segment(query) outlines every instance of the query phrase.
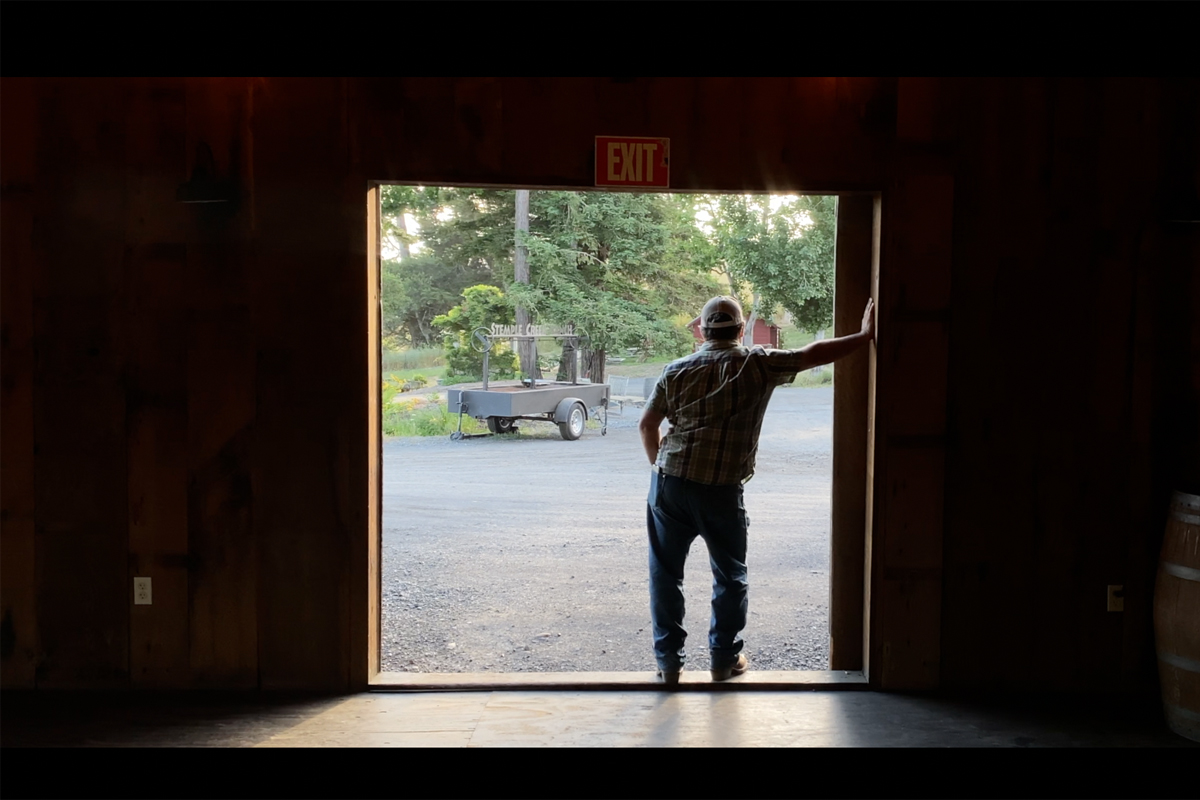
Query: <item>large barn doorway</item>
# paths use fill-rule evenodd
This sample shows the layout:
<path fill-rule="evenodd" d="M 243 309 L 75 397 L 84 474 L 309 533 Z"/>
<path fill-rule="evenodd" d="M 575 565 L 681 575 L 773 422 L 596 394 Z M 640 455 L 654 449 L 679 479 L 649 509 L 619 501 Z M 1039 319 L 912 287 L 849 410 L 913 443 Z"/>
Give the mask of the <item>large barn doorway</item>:
<path fill-rule="evenodd" d="M 653 674 L 646 586 L 645 498 L 648 474 L 635 429 L 645 392 L 666 361 L 665 348 L 607 348 L 601 377 L 583 365 L 582 380 L 600 377 L 611 387 L 606 417 L 598 406 L 579 440 L 565 441 L 555 425 L 517 420 L 518 434 L 500 434 L 466 415 L 463 438 L 451 439 L 445 425 L 460 425 L 446 404 L 446 389 L 480 387 L 462 375 L 446 379 L 447 365 L 397 354 L 386 295 L 396 243 L 388 240 L 387 188 L 375 186 L 369 191 L 370 270 L 381 295 L 372 298 L 372 375 L 375 505 L 371 538 L 371 683 L 377 686 L 443 686 L 489 684 L 649 682 Z M 751 521 L 750 547 L 751 617 L 745 634 L 755 673 L 783 683 L 844 682 L 862 675 L 866 455 L 868 426 L 866 353 L 862 359 L 800 376 L 800 387 L 777 390 L 764 424 L 756 475 L 745 490 Z M 841 197 L 836 214 L 836 321 L 820 333 L 840 335 L 857 329 L 877 253 L 878 198 L 866 194 Z M 689 559 L 686 585 L 689 669 L 704 673 L 710 580 L 703 542 L 696 541 Z M 774 346 L 800 347 L 815 336 L 793 317 L 762 308 L 755 329 Z M 547 339 L 539 349 L 543 379 L 560 366 L 563 340 Z M 519 352 L 490 351 L 492 365 L 523 366 Z M 410 290 L 434 288 L 435 276 L 417 275 Z M 697 309 L 679 307 L 677 325 Z"/>

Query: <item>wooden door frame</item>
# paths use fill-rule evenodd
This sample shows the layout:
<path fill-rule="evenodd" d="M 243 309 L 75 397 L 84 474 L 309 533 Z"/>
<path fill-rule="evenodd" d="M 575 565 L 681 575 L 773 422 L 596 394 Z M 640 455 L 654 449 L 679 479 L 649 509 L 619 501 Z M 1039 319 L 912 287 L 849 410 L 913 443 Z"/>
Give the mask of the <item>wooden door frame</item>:
<path fill-rule="evenodd" d="M 861 353 L 834 364 L 833 470 L 830 527 L 831 553 L 830 592 L 830 669 L 828 673 L 796 672 L 794 681 L 740 683 L 757 688 L 857 688 L 878 683 L 870 677 L 865 654 L 870 653 L 871 625 L 872 527 L 869 485 L 874 447 L 875 344 L 869 353 Z M 369 181 L 366 192 L 367 213 L 366 282 L 368 367 L 367 374 L 367 450 L 373 462 L 368 465 L 368 527 L 353 554 L 352 680 L 357 688 L 484 689 L 552 687 L 601 688 L 655 686 L 649 677 L 631 673 L 627 680 L 611 673 L 580 673 L 567 676 L 542 674 L 498 673 L 489 681 L 465 680 L 453 675 L 412 675 L 403 686 L 381 681 L 382 601 L 382 411 L 380 402 L 382 365 L 381 318 L 381 187 L 387 185 L 436 185 L 506 189 L 589 191 L 595 187 L 499 186 L 469 183 Z M 834 334 L 838 336 L 858 331 L 866 296 L 878 299 L 881 217 L 881 192 L 821 192 L 839 196 L 836 242 Z"/>

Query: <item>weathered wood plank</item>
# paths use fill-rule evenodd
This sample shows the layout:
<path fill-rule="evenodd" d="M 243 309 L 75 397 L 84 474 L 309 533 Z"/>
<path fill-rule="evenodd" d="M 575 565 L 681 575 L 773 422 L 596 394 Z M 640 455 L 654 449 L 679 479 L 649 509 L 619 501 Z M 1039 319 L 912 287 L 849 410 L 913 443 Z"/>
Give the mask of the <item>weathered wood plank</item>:
<path fill-rule="evenodd" d="M 902 275 L 895 276 L 895 300 L 899 314 L 938 312 L 945 310 L 950 302 L 952 261 L 954 182 L 947 165 L 942 164 L 945 172 L 908 174 L 902 176 L 893 196 L 896 201 L 890 208 L 889 219 L 895 226 L 896 247 L 902 248 L 907 267 Z"/>
<path fill-rule="evenodd" d="M 444 142 L 453 141 L 454 99 L 454 78 L 405 78 L 402 82 L 402 113 L 400 121 L 403 132 L 402 144 L 387 143 L 389 152 L 395 149 L 403 152 L 401 172 L 394 176 L 389 175 L 384 177 L 402 181 L 422 181 L 436 184 L 440 181 L 456 182 L 464 178 L 455 165 L 445 163 L 443 156 Z"/>
<path fill-rule="evenodd" d="M 0 581 L 0 682 L 5 687 L 33 687 L 39 647 L 36 606 L 34 471 L 34 371 L 33 232 L 35 221 L 37 105 L 38 84 L 34 79 L 3 79 L 4 114 L 0 115 L 0 138 L 4 143 L 0 156 L 3 184 L 0 188 L 4 232 L 0 239 L 0 259 L 4 263 L 0 279 L 0 414 L 4 431 L 0 439 Z"/>
<path fill-rule="evenodd" d="M 127 583 L 140 576 L 152 579 L 152 605 L 132 605 L 130 621 L 130 673 L 133 686 L 184 687 L 190 683 L 188 597 L 186 344 L 187 329 L 184 231 L 182 208 L 173 203 L 175 190 L 185 177 L 185 114 L 183 81 L 142 79 L 129 85 L 126 124 L 126 189 L 127 197 L 125 287 L 129 333 L 126 392 L 126 420 L 129 455 L 129 551 Z"/>
<path fill-rule="evenodd" d="M 1158 227 L 1151 199 L 1162 170 L 1153 82 L 1145 79 L 1109 79 L 1104 82 L 1099 127 L 1100 137 L 1095 168 L 1105 177 L 1094 237 L 1096 300 L 1091 304 L 1102 324 L 1092 326 L 1090 395 L 1096 400 L 1092 407 L 1095 418 L 1080 453 L 1090 463 L 1110 462 L 1091 486 L 1097 498 L 1127 497 L 1126 503 L 1086 503 L 1095 510 L 1080 516 L 1086 531 L 1079 541 L 1095 546 L 1083 594 L 1089 599 L 1084 647 L 1097 652 L 1093 659 L 1095 684 L 1107 688 L 1125 683 L 1150 689 L 1154 671 L 1148 663 L 1140 667 L 1145 642 L 1154 639 L 1150 621 L 1154 582 L 1152 576 L 1153 555 L 1147 547 L 1131 548 L 1141 532 L 1158 526 L 1146 520 L 1149 507 L 1145 486 L 1150 476 L 1135 434 L 1135 410 L 1139 292 L 1146 266 L 1143 243 Z M 1108 585 L 1123 585 L 1124 611 L 1117 615 L 1104 611 L 1098 595 Z"/>
<path fill-rule="evenodd" d="M 795 87 L 810 93 L 819 91 L 823 101 L 814 110 L 811 120 L 795 127 L 807 146 L 789 150 L 793 158 L 798 155 L 803 161 L 802 178 L 805 172 L 812 175 L 812 189 L 875 191 L 887 182 L 891 173 L 892 146 L 898 115 L 898 80 L 893 77 L 841 77 L 813 79 L 792 79 Z M 833 105 L 828 104 L 830 80 L 833 87 Z"/>
<path fill-rule="evenodd" d="M 786 144 L 794 140 L 795 132 L 788 130 L 784 120 L 785 106 L 779 100 L 788 93 L 788 78 L 772 78 L 749 82 L 746 88 L 746 116 L 741 120 L 744 127 L 742 137 L 744 142 L 754 144 L 742 153 L 741 169 L 754 184 L 773 192 L 785 192 L 792 188 L 794 179 L 787 167 L 785 152 Z"/>
<path fill-rule="evenodd" d="M 729 79 L 593 78 L 524 79 L 448 78 L 412 78 L 395 81 L 370 80 L 367 128 L 372 141 L 363 163 L 380 165 L 385 180 L 512 185 L 593 186 L 591 143 L 594 135 L 620 130 L 649 135 L 671 135 L 681 147 L 673 156 L 673 183 L 683 189 L 763 191 L 772 188 L 817 191 L 879 189 L 884 179 L 883 154 L 889 121 L 894 127 L 895 79 L 862 78 Z M 748 97 L 765 119 L 741 112 Z M 495 139 L 481 138 L 470 129 L 483 130 L 498 126 Z"/>
<path fill-rule="evenodd" d="M 126 583 L 128 520 L 124 379 L 125 334 L 123 297 L 124 161 L 124 98 L 118 84 L 101 81 L 49 82 L 38 104 L 38 184 L 34 238 L 36 266 L 34 290 L 35 364 L 34 368 L 35 498 L 38 627 L 44 659 L 39 667 L 38 686 L 125 686 L 128 678 L 128 629 L 132 587 Z"/>
<path fill-rule="evenodd" d="M 875 365 L 875 450 L 872 457 L 873 509 L 870 553 L 872 596 L 872 683 L 887 688 L 927 689 L 936 687 L 940 674 L 940 619 L 943 522 L 940 512 L 945 475 L 943 460 L 948 359 L 944 320 L 948 315 L 952 259 L 953 177 L 946 155 L 925 149 L 916 152 L 902 147 L 896 155 L 896 180 L 884 199 L 883 253 L 879 269 L 878 356 Z M 919 102 L 916 111 L 898 111 L 910 126 L 923 127 L 913 120 L 933 107 Z M 919 441 L 928 454 L 916 458 L 917 473 L 906 475 L 914 457 L 908 446 Z M 911 614 L 897 614 L 896 604 L 913 605 Z M 902 92 L 898 101 L 903 110 L 909 93 Z"/>
<path fill-rule="evenodd" d="M 461 691 L 526 688 L 606 690 L 642 689 L 657 692 L 662 692 L 662 684 L 656 680 L 652 672 L 621 672 L 559 673 L 468 673 L 444 674 L 381 672 L 373 683 L 374 688 L 386 690 Z M 857 690 L 867 688 L 866 680 L 860 671 L 780 671 L 752 669 L 734 681 L 715 685 L 706 671 L 683 671 L 680 685 L 710 691 L 834 689 Z"/>
<path fill-rule="evenodd" d="M 648 86 L 647 130 L 654 131 L 653 136 L 663 136 L 670 139 L 671 189 L 681 186 L 680 180 L 676 175 L 677 165 L 688 164 L 692 157 L 691 143 L 686 135 L 688 123 L 688 108 L 680 99 L 690 96 L 693 78 L 655 78 Z M 576 124 L 581 137 L 587 137 L 589 131 L 596 130 L 588 112 L 594 114 L 594 109 L 581 108 L 574 112 L 577 116 Z M 590 158 L 588 164 L 590 170 L 593 162 Z"/>
<path fill-rule="evenodd" d="M 1113 518 L 1125 515 L 1125 508 L 1106 508 L 1106 499 L 1124 495 L 1126 477 L 1113 461 L 1112 451 L 1125 443 L 1110 441 L 1101 445 L 1094 433 L 1111 387 L 1102 388 L 1099 397 L 1090 390 L 1096 365 L 1085 347 L 1075 354 L 1046 361 L 1038 379 L 1054 403 L 1040 402 L 1031 406 L 1038 418 L 1029 426 L 1039 434 L 1029 445 L 1036 457 L 1034 538 L 1024 564 L 1013 564 L 1034 577 L 1029 614 L 1041 617 L 1028 640 L 1040 659 L 1076 665 L 1069 682 L 1094 689 L 1107 663 L 1119 665 L 1119 653 L 1101 645 L 1089 659 L 1085 643 L 1119 621 L 1106 616 L 1105 605 L 1095 598 L 1104 597 L 1103 553 L 1111 544 Z M 1100 159 L 1104 97 L 1103 81 L 1058 79 L 1051 83 L 1055 98 L 1050 143 L 1054 167 L 1050 183 L 1050 198 L 1058 217 L 1043 256 L 1043 269 L 1057 261 L 1052 277 L 1040 279 L 1039 299 L 1043 312 L 1087 337 L 1109 321 L 1098 318 L 1097 309 L 1109 304 L 1096 246 L 1103 226 L 1098 223 L 1108 187 L 1106 178 L 1096 172 Z M 1056 674 L 1046 682 L 1064 680 Z M 1122 327 L 1120 318 L 1110 322 Z"/>
<path fill-rule="evenodd" d="M 478 174 L 499 173 L 502 169 L 504 155 L 500 133 L 504 128 L 504 106 L 500 81 L 494 77 L 457 80 L 454 87 L 455 121 L 455 141 L 462 156 L 462 169 Z"/>
<path fill-rule="evenodd" d="M 672 154 L 672 182 L 681 188 L 709 187 L 713 190 L 734 190 L 744 188 L 747 184 L 738 168 L 737 158 L 740 154 L 742 129 L 741 122 L 743 96 L 740 92 L 736 79 L 728 78 L 693 79 L 692 93 L 689 104 L 691 113 L 686 134 L 689 143 L 688 160 L 682 160 Z"/>
<path fill-rule="evenodd" d="M 1033 668 L 999 669 L 1000 657 L 1019 648 L 1021 665 L 1057 658 L 1080 664 L 1071 676 L 1055 676 L 1062 686 L 1115 686 L 1121 661 L 1127 676 L 1145 668 L 1147 561 L 1154 462 L 1150 449 L 1157 390 L 1152 358 L 1154 331 L 1148 320 L 1178 317 L 1149 311 L 1154 282 L 1144 264 L 1157 264 L 1158 234 L 1146 225 L 1160 156 L 1155 108 L 1147 106 L 1147 87 L 1125 81 L 1004 83 L 986 102 L 987 122 L 979 105 L 963 119 L 970 148 L 962 153 L 965 226 L 956 226 L 965 266 L 955 272 L 955 331 L 952 399 L 961 447 L 952 462 L 948 508 L 946 630 L 948 676 L 970 675 L 976 685 L 994 680 L 1023 686 L 1046 682 Z M 1049 346 L 1055 355 L 1021 370 L 1023 379 L 998 380 L 992 365 L 1002 357 L 1001 343 L 1052 318 L 1056 330 L 1079 331 L 1078 339 Z M 1126 613 L 1107 615 L 1101 603 L 1106 582 L 1126 585 Z M 1000 223 L 1004 210 L 1021 206 L 1025 223 L 1015 229 Z M 976 324 L 965 310 L 973 306 L 988 316 Z M 995 599 L 1001 585 L 1014 587 L 1006 601 Z M 996 508 L 989 519 L 976 519 L 979 507 Z"/>
<path fill-rule="evenodd" d="M 124 121 L 126 156 L 124 180 L 126 191 L 126 216 L 123 234 L 125 243 L 131 245 L 183 243 L 187 239 L 186 217 L 183 207 L 175 202 L 176 190 L 188 177 L 187 167 L 190 162 L 185 132 L 186 96 L 184 80 L 177 78 L 142 78 L 128 80 L 123 88 L 128 110 Z"/>
<path fill-rule="evenodd" d="M 1159 140 L 1165 165 L 1156 194 L 1163 235 L 1161 275 L 1155 294 L 1155 314 L 1158 327 L 1155 354 L 1157 397 L 1156 407 L 1155 484 L 1163 488 L 1200 494 L 1200 308 L 1200 285 L 1195 264 L 1200 263 L 1200 241 L 1195 220 L 1200 216 L 1200 158 L 1195 143 L 1200 134 L 1200 79 L 1193 77 L 1160 81 L 1160 86 L 1169 104 L 1163 123 L 1164 134 Z"/>
<path fill-rule="evenodd" d="M 1125 645 L 1122 655 L 1122 671 L 1132 680 L 1150 683 L 1156 667 L 1149 649 L 1141 645 L 1152 635 L 1152 615 L 1145 610 L 1151 608 L 1157 561 L 1151 541 L 1144 533 L 1160 527 L 1161 518 L 1158 493 L 1165 495 L 1165 487 L 1155 485 L 1153 442 L 1155 391 L 1154 336 L 1155 332 L 1154 291 L 1164 278 L 1162 269 L 1164 236 L 1162 220 L 1143 220 L 1134 254 L 1134 278 L 1132 282 L 1128 397 L 1130 421 L 1126 434 L 1129 442 L 1128 471 L 1130 526 L 1125 563 L 1127 567 L 1124 622 Z M 1144 120 L 1143 135 L 1148 142 L 1161 141 L 1165 128 L 1163 114 L 1166 99 L 1160 85 L 1148 81 L 1143 88 Z M 1167 154 L 1158 147 L 1146 148 L 1154 162 L 1150 177 L 1161 186 Z"/>
<path fill-rule="evenodd" d="M 916 687 L 937 687 L 940 681 L 941 625 L 913 624 L 913 620 L 940 620 L 942 607 L 941 574 L 926 576 L 918 575 L 898 577 L 880 582 L 877 608 L 884 618 L 880 628 L 881 690 L 910 690 Z"/>
<path fill-rule="evenodd" d="M 187 528 L 189 563 L 189 656 L 193 685 L 250 688 L 259 686 L 258 633 L 259 584 L 257 542 L 253 522 L 256 494 L 252 479 L 255 450 L 256 399 L 255 394 L 256 359 L 247 275 L 253 264 L 243 240 L 251 223 L 247 207 L 198 206 L 182 209 L 189 228 L 186 269 L 188 316 L 186 351 L 187 431 Z M 211 148 L 219 177 L 245 174 L 249 148 L 244 130 L 249 112 L 245 85 L 207 80 L 190 80 L 187 87 L 188 164 L 192 164 L 198 144 Z M 248 181 L 240 180 L 243 193 Z"/>
<path fill-rule="evenodd" d="M 957 116 L 963 150 L 955 187 L 955 261 L 950 347 L 950 387 L 947 400 L 951 443 L 947 458 L 943 685 L 956 686 L 969 675 L 973 686 L 991 685 L 1013 675 L 1013 663 L 996 645 L 1002 641 L 1019 648 L 1032 593 L 1032 577 L 1007 565 L 1014 552 L 1027 551 L 1033 535 L 1034 498 L 1030 492 L 1033 458 L 1028 446 L 1030 410 L 1037 406 L 1043 390 L 1031 374 L 1040 368 L 1041 360 L 1014 357 L 1020 331 L 1036 330 L 1040 320 L 1032 310 L 1039 271 L 1053 268 L 1036 262 L 1050 233 L 1048 124 L 1051 93 L 1043 79 L 1016 82 L 980 81 L 961 100 Z M 1020 227 L 1004 224 L 1004 211 L 1018 202 L 1024 210 Z"/>
<path fill-rule="evenodd" d="M 304 82 L 304 99 L 286 83 L 273 85 L 256 108 L 256 135 L 281 144 L 255 155 L 259 183 L 296 187 L 290 196 L 263 203 L 259 218 L 259 242 L 251 284 L 254 339 L 258 347 L 254 530 L 259 542 L 259 645 L 261 685 L 265 688 L 344 688 L 349 684 L 351 535 L 366 535 L 363 508 L 349 512 L 352 441 L 361 440 L 366 383 L 364 323 L 365 255 L 346 248 L 347 226 L 343 218 L 346 189 L 346 171 L 329 166 L 343 164 L 348 156 L 339 114 L 312 117 L 309 104 L 335 109 L 345 102 L 344 87 L 335 81 Z M 366 222 L 361 202 L 353 216 L 357 242 L 363 242 Z M 286 133 L 300 123 L 306 126 L 306 138 L 292 146 Z"/>
<path fill-rule="evenodd" d="M 256 373 L 250 308 L 233 306 L 215 310 L 192 309 L 187 354 L 188 441 L 187 528 L 189 554 L 190 654 L 193 679 L 197 684 L 252 688 L 258 684 L 258 599 L 256 533 L 253 523 L 256 495 L 252 479 L 255 450 L 256 403 L 253 390 Z M 202 255 L 189 248 L 187 264 L 192 282 L 203 279 L 203 267 L 223 254 Z"/>
<path fill-rule="evenodd" d="M 879 427 L 877 395 L 879 388 L 879 367 L 878 344 L 882 330 L 887 330 L 886 326 L 880 326 L 885 311 L 880 307 L 879 281 L 882 250 L 882 199 L 877 197 L 874 202 L 873 219 L 870 294 L 876 308 L 876 343 L 869 346 L 867 372 L 867 434 L 864 565 L 863 622 L 863 670 L 873 687 L 878 687 L 881 679 L 882 655 L 877 629 L 877 615 L 873 613 L 875 598 L 879 594 L 875 587 L 882 581 L 882 548 L 874 546 L 877 539 L 877 520 L 886 501 L 886 493 L 881 491 L 881 481 L 885 472 L 880 457 Z"/>
<path fill-rule="evenodd" d="M 890 350 L 891 359 L 888 367 L 900 380 L 900 392 L 890 400 L 887 412 L 891 424 L 890 435 L 896 437 L 943 435 L 946 429 L 947 401 L 948 325 L 942 320 L 925 321 L 920 319 L 912 321 L 901 318 L 895 320 L 891 333 L 895 345 Z"/>
<path fill-rule="evenodd" d="M 834 364 L 833 449 L 831 519 L 832 552 L 830 582 L 830 669 L 857 670 L 862 668 L 866 490 L 868 353 L 864 350 Z M 869 195 L 841 196 L 838 207 L 834 308 L 834 336 L 853 334 L 861 329 L 862 312 L 869 297 L 873 243 L 875 197 Z"/>
<path fill-rule="evenodd" d="M 140 576 L 152 579 L 152 605 L 133 605 L 130 623 L 130 668 L 133 685 L 183 687 L 189 684 L 187 475 L 186 312 L 184 268 L 186 263 L 184 244 L 129 247 L 127 258 L 130 345 L 126 401 L 128 448 L 129 557 L 127 583 Z"/>
<path fill-rule="evenodd" d="M 894 441 L 887 454 L 889 513 L 886 537 L 883 542 L 885 575 L 892 570 L 922 570 L 940 572 L 942 566 L 944 487 L 944 446 L 899 448 Z"/>
<path fill-rule="evenodd" d="M 387 181 L 400 180 L 403 173 L 404 153 L 394 144 L 404 141 L 404 122 L 406 103 L 396 100 L 403 96 L 404 78 L 378 77 L 358 80 L 351 84 L 353 106 L 359 133 L 357 137 L 362 173 L 372 180 Z"/>
<path fill-rule="evenodd" d="M 351 594 L 352 623 L 351 634 L 352 657 L 350 679 L 353 686 L 360 688 L 374 680 L 381 670 L 382 607 L 382 532 L 383 528 L 382 477 L 381 384 L 380 297 L 381 255 L 380 242 L 380 187 L 373 187 L 366 195 L 367 232 L 366 309 L 367 368 L 366 373 L 366 452 L 362 454 L 366 462 L 366 542 L 361 536 L 353 539 Z M 365 567 L 366 575 L 360 573 Z"/>

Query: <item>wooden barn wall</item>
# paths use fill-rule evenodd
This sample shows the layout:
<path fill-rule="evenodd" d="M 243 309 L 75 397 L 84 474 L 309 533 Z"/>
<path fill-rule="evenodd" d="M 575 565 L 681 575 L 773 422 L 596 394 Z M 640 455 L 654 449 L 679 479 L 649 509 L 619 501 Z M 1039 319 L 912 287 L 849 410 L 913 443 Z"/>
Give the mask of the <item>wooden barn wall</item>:
<path fill-rule="evenodd" d="M 366 520 L 366 425 L 365 182 L 351 170 L 346 83 L 336 80 L 281 82 L 242 79 L 4 80 L 4 462 L 3 529 L 4 685 L 265 688 L 336 688 L 350 685 L 350 564 Z M 175 189 L 190 176 L 200 144 L 210 147 L 219 177 L 236 177 L 242 189 L 238 206 L 177 204 Z M 132 577 L 152 577 L 154 604 L 132 605 Z"/>
<path fill-rule="evenodd" d="M 951 440 L 948 462 L 942 664 L 944 685 L 1060 689 L 1153 689 L 1156 671 L 1151 614 L 1156 564 L 1172 490 L 1199 491 L 1200 355 L 1199 225 L 1169 222 L 1197 209 L 1200 96 L 1197 81 L 1024 79 L 973 82 L 956 96 L 958 144 L 948 399 Z M 1106 612 L 1106 587 L 1124 585 L 1124 613 Z"/>
<path fill-rule="evenodd" d="M 1197 370 L 1194 232 L 1165 223 L 1160 200 L 1195 187 L 1195 81 L 952 81 L 871 79 L 259 79 L 3 80 L 3 499 L 3 686 L 346 688 L 361 685 L 365 664 L 368 506 L 367 195 L 368 180 L 589 186 L 595 133 L 671 136 L 673 187 L 714 190 L 882 191 L 879 349 L 871 358 L 877 424 L 873 448 L 871 673 L 880 687 L 981 686 L 1138 687 L 1154 669 L 1148 601 L 1166 494 L 1179 479 Z M 211 148 L 219 174 L 238 178 L 236 207 L 178 205 L 173 198 L 204 143 Z M 1127 585 L 1126 613 L 1105 615 L 1102 603 L 1105 583 Z M 132 605 L 132 576 L 154 578 L 154 605 Z"/>

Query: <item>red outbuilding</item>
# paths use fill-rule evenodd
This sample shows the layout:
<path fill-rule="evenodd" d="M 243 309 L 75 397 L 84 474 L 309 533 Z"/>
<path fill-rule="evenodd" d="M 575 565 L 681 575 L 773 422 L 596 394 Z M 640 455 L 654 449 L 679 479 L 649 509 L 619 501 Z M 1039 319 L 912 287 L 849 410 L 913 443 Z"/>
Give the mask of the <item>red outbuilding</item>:
<path fill-rule="evenodd" d="M 770 324 L 760 318 L 755 321 L 753 331 L 752 344 L 777 349 L 779 348 L 779 330 L 778 326 Z M 689 323 L 689 327 L 692 331 L 695 339 L 694 350 L 704 341 L 700 328 L 700 317 L 698 316 Z"/>

